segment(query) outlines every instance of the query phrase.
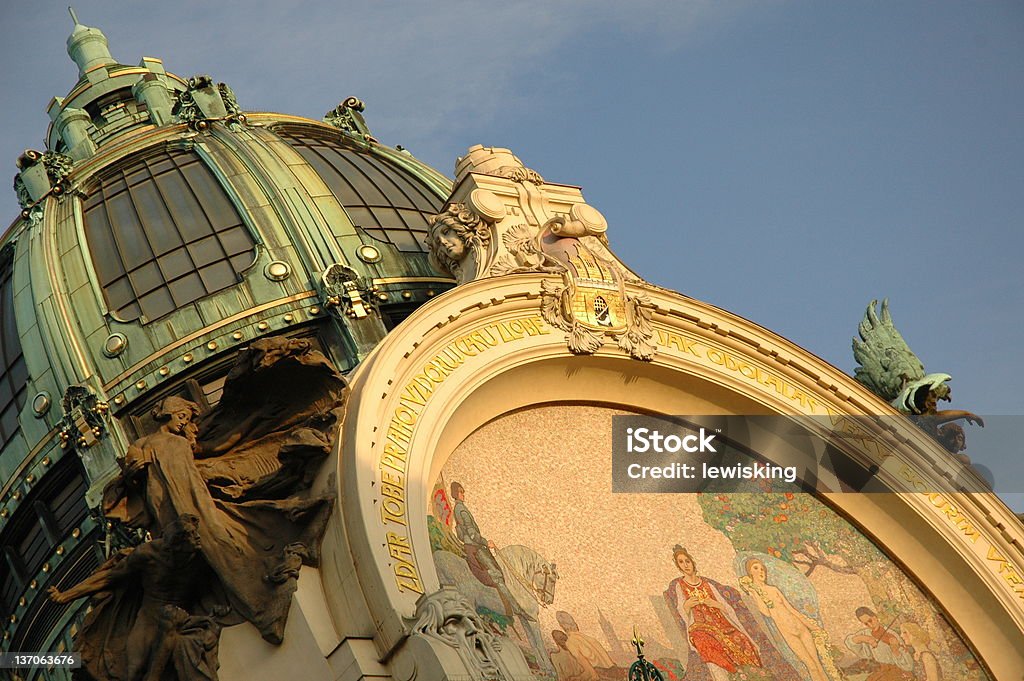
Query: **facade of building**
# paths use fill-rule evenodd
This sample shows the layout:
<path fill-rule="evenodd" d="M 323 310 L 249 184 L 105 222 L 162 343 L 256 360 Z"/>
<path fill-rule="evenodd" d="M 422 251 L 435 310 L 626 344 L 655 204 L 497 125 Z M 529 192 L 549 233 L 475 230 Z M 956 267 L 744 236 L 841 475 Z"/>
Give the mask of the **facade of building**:
<path fill-rule="evenodd" d="M 635 624 L 647 639 L 647 655 L 668 679 L 1016 679 L 1024 665 L 1024 526 L 940 445 L 852 378 L 760 326 L 645 281 L 611 252 L 615 231 L 575 187 L 548 181 L 505 149 L 474 147 L 456 163 L 455 182 L 373 137 L 353 97 L 319 120 L 241 110 L 230 88 L 203 75 L 182 80 L 148 57 L 135 67 L 114 62 L 101 31 L 76 23 L 67 48 L 81 75 L 67 97 L 53 99 L 47 151 L 22 155 L 15 187 L 24 210 L 0 243 L 0 540 L 4 553 L 2 652 L 63 652 L 93 641 L 89 670 L 98 677 L 97 621 L 110 622 L 109 601 L 50 597 L 143 554 L 163 552 L 160 513 L 196 517 L 207 582 L 232 589 L 237 578 L 212 555 L 253 540 L 219 532 L 239 509 L 317 498 L 329 512 L 311 540 L 279 543 L 280 566 L 253 579 L 284 598 L 279 631 L 229 596 L 233 614 L 177 600 L 188 623 L 151 617 L 160 636 L 107 638 L 160 678 L 209 678 L 219 656 L 220 679 L 623 679 L 636 655 L 628 640 Z M 780 483 L 696 495 L 612 492 L 614 417 L 680 416 L 800 416 L 855 430 L 829 444 L 853 470 L 866 471 L 899 493 L 854 494 L 845 475 L 819 476 L 813 493 Z M 315 395 L 330 368 L 348 380 L 345 393 L 301 423 L 277 408 L 305 385 Z M 765 466 L 786 460 L 787 436 L 769 430 L 742 444 Z M 128 575 L 93 591 L 140 590 L 144 605 L 121 623 L 143 622 L 153 584 Z M 173 459 L 194 418 L 201 443 L 228 429 L 200 458 Z M 270 380 L 251 382 L 236 360 L 247 357 L 250 372 L 302 355 Z M 9 672 L 23 679 L 69 679 L 68 670 L 46 666 Z M 120 502 L 135 493 L 151 512 L 150 524 L 136 523 Z M 324 455 L 289 469 L 295 452 L 319 436 Z M 270 463 L 252 464 L 255 442 L 265 443 L 278 433 Z M 240 404 L 250 405 L 259 423 L 237 426 Z M 145 451 L 148 482 L 131 465 Z M 116 500 L 110 490 L 139 484 Z M 176 404 L 196 409 L 178 420 Z"/>

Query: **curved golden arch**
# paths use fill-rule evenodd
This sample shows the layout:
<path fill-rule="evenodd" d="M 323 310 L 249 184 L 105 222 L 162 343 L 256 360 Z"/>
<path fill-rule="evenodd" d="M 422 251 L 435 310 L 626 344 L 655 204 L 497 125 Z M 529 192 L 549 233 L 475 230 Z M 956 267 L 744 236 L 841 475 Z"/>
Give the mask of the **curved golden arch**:
<path fill-rule="evenodd" d="M 852 416 L 895 412 L 852 379 L 811 354 L 744 319 L 665 290 L 642 286 L 653 304 L 658 353 L 650 364 L 632 360 L 609 342 L 590 358 L 569 354 L 562 331 L 543 325 L 539 305 L 541 275 L 516 275 L 464 284 L 423 306 L 391 333 L 351 376 L 352 392 L 339 452 L 343 538 L 354 560 L 359 585 L 371 616 L 380 657 L 387 657 L 405 637 L 403 618 L 412 617 L 419 594 L 439 588 L 430 553 L 425 513 L 434 480 L 449 455 L 469 434 L 492 419 L 516 409 L 552 402 L 598 403 L 661 413 L 814 413 Z M 941 506 L 924 494 L 826 495 L 828 502 L 861 529 L 936 600 L 997 679 L 1024 667 L 1024 549 L 1024 528 L 994 494 L 944 494 Z M 925 480 L 933 475 L 929 462 L 945 458 L 938 445 L 912 427 L 886 436 L 901 455 L 901 463 Z M 951 523 L 951 510 L 973 529 L 968 536 Z M 395 454 L 404 447 L 404 470 L 395 469 Z M 328 593 L 338 577 L 323 573 Z M 331 609 L 340 629 L 344 614 Z M 394 428 L 389 450 L 388 425 Z"/>

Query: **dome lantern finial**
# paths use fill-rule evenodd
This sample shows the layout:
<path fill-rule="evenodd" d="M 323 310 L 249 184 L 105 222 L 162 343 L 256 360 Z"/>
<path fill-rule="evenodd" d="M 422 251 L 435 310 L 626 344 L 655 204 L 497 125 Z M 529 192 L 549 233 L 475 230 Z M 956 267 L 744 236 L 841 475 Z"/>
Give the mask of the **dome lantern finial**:
<path fill-rule="evenodd" d="M 98 29 L 85 26 L 81 24 L 73 8 L 69 6 L 68 9 L 75 24 L 72 32 L 67 41 L 67 52 L 72 59 L 78 65 L 80 77 L 84 77 L 87 72 L 97 67 L 116 63 L 109 51 L 107 37 Z"/>

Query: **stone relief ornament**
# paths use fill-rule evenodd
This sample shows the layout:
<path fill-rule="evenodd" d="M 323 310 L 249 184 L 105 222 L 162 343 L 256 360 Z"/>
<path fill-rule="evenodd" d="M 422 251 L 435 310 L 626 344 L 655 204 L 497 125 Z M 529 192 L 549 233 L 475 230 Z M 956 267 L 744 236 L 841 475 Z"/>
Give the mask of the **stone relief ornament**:
<path fill-rule="evenodd" d="M 445 212 L 433 217 L 427 241 L 432 263 L 436 268 L 455 277 L 459 284 L 477 279 L 521 273 L 557 274 L 562 283 L 543 282 L 542 313 L 548 323 L 566 332 L 568 348 L 576 354 L 593 354 L 611 337 L 621 349 L 637 359 L 648 361 L 654 356 L 652 311 L 644 294 L 629 294 L 625 285 L 643 283 L 608 249 L 607 222 L 598 210 L 585 203 L 578 188 L 548 183 L 508 150 L 476 145 L 457 161 L 455 186 Z"/>
<path fill-rule="evenodd" d="M 41 152 L 34 150 L 26 150 L 16 161 L 19 171 L 14 180 L 14 189 L 25 218 L 29 208 L 51 192 L 58 195 L 67 191 L 67 180 L 73 168 L 73 159 L 66 155 L 51 151 Z"/>
<path fill-rule="evenodd" d="M 942 372 L 926 374 L 922 362 L 911 350 L 893 323 L 887 299 L 881 303 L 880 314 L 876 311 L 877 300 L 871 301 L 858 328 L 860 339 L 854 338 L 852 342 L 854 356 L 859 365 L 855 370 L 855 379 L 901 412 L 908 415 L 924 430 L 964 463 L 969 463 L 971 459 L 962 453 L 965 448 L 965 434 L 963 428 L 955 422 L 960 420 L 983 426 L 983 420 L 972 412 L 960 410 L 937 410 L 938 402 L 951 400 L 951 390 L 947 383 L 952 377 Z"/>
<path fill-rule="evenodd" d="M 73 447 L 80 451 L 87 449 L 97 444 L 107 431 L 105 420 L 110 408 L 106 402 L 100 401 L 94 392 L 86 386 L 73 385 L 66 390 L 62 400 L 64 416 L 58 437 L 62 448 Z"/>
<path fill-rule="evenodd" d="M 476 266 L 485 259 L 491 239 L 491 232 L 488 222 L 464 203 L 450 203 L 444 212 L 429 218 L 429 228 L 426 241 L 431 264 L 440 271 L 451 275 L 461 282 L 466 277 L 474 278 Z"/>
<path fill-rule="evenodd" d="M 343 378 L 307 340 L 275 337 L 258 340 L 242 351 L 227 377 L 221 401 L 204 415 L 194 402 L 175 396 L 164 398 L 151 413 L 159 428 L 131 444 L 121 464 L 121 472 L 103 491 L 102 512 L 106 519 L 148 534 L 154 540 L 118 551 L 89 578 L 65 592 L 50 592 L 59 602 L 93 594 L 92 610 L 74 641 L 88 675 L 99 681 L 140 678 L 148 668 L 148 678 L 216 679 L 216 653 L 221 627 L 249 621 L 269 643 L 280 644 L 301 565 L 318 565 L 320 542 L 334 499 L 310 489 L 320 463 L 327 457 L 342 417 L 347 389 Z"/>
<path fill-rule="evenodd" d="M 362 113 L 365 109 L 365 102 L 353 96 L 345 99 L 336 107 L 324 115 L 323 121 L 343 131 L 356 136 L 367 142 L 377 142 L 370 132 Z"/>
<path fill-rule="evenodd" d="M 652 312 L 646 294 L 628 295 L 625 289 L 625 278 L 618 264 L 595 246 L 602 246 L 601 242 L 588 233 L 582 222 L 558 217 L 551 220 L 542 229 L 538 238 L 541 250 L 549 259 L 562 265 L 562 281 L 560 286 L 549 280 L 542 282 L 541 313 L 547 323 L 566 332 L 568 349 L 575 354 L 594 354 L 603 344 L 606 336 L 613 337 L 621 349 L 640 361 L 651 361 L 657 348 L 653 342 Z M 593 239 L 589 244 L 583 240 L 587 235 Z"/>
<path fill-rule="evenodd" d="M 329 266 L 322 276 L 323 288 L 322 299 L 325 309 L 341 312 L 344 316 L 354 319 L 360 319 L 378 311 L 376 298 L 372 294 L 371 287 L 366 280 L 350 267 L 336 263 Z"/>
<path fill-rule="evenodd" d="M 187 89 L 178 94 L 172 113 L 179 122 L 187 124 L 192 130 L 199 131 L 205 130 L 211 121 L 223 121 L 233 129 L 246 121 L 232 89 L 224 83 L 215 84 L 209 75 L 197 75 L 187 81 Z"/>
<path fill-rule="evenodd" d="M 453 587 L 443 587 L 436 592 L 422 596 L 417 602 L 415 615 L 411 622 L 411 635 L 438 641 L 454 649 L 470 674 L 472 681 L 510 681 L 513 677 L 503 669 L 500 641 L 488 631 L 479 616 L 465 597 Z"/>

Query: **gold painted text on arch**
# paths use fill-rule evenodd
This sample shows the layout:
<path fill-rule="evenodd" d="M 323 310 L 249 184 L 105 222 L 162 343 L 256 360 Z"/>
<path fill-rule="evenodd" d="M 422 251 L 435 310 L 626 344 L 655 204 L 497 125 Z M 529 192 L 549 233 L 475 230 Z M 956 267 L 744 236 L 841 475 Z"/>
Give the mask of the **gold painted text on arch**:
<path fill-rule="evenodd" d="M 525 317 L 485 324 L 456 338 L 424 365 L 419 372 L 398 393 L 399 404 L 393 411 L 385 430 L 385 444 L 379 459 L 380 480 L 379 495 L 382 522 L 387 526 L 396 525 L 404 528 L 408 525 L 406 492 L 407 454 L 419 417 L 436 388 L 464 363 L 467 357 L 473 357 L 501 344 L 532 336 L 544 335 L 552 333 L 538 314 Z M 393 562 L 392 567 L 399 590 L 424 593 L 411 544 L 407 536 L 392 532 L 387 532 L 388 550 Z"/>
<path fill-rule="evenodd" d="M 804 409 L 812 413 L 820 411 L 822 407 L 816 398 L 801 390 L 788 381 L 725 350 L 708 345 L 680 334 L 662 329 L 658 329 L 658 341 L 660 346 L 676 349 L 682 353 L 706 360 L 713 364 L 737 373 L 765 389 L 773 390 L 780 395 L 797 403 Z"/>

